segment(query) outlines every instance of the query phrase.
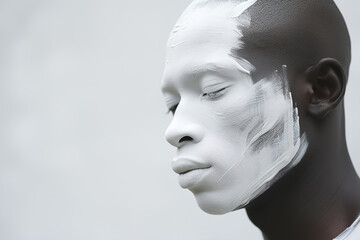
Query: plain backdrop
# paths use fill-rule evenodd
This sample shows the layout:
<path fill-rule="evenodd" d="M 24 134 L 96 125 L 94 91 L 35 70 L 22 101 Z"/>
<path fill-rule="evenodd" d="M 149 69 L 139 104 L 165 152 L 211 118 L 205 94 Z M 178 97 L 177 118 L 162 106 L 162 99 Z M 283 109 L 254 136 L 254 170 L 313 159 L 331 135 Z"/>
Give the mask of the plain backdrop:
<path fill-rule="evenodd" d="M 114 239 L 155 240 L 210 240 L 261 239 L 261 233 L 250 223 L 244 210 L 220 216 L 208 215 L 199 209 L 191 193 L 179 187 L 176 174 L 172 172 L 170 163 L 175 150 L 165 142 L 163 133 L 170 120 L 159 89 L 164 62 L 164 53 L 167 37 L 176 20 L 191 0 L 173 1 L 166 0 L 138 1 L 86 0 L 0 0 L 0 240 L 110 240 Z M 360 5 L 357 1 L 341 0 L 337 2 L 347 21 L 352 39 L 353 60 L 346 98 L 346 116 L 348 145 L 355 165 L 360 171 L 360 151 L 358 147 L 360 140 L 359 114 L 360 91 L 360 18 L 358 12 Z"/>

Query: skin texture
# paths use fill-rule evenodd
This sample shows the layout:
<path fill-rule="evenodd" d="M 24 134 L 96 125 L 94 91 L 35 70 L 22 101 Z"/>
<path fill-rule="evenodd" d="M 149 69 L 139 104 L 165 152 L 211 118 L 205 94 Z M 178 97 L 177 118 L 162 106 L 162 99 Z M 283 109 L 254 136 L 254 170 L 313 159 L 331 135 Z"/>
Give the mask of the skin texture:
<path fill-rule="evenodd" d="M 333 239 L 352 223 L 360 212 L 360 181 L 353 167 L 347 149 L 345 137 L 343 96 L 345 92 L 350 62 L 350 42 L 346 26 L 340 13 L 332 1 L 286 0 L 263 1 L 258 0 L 246 11 L 251 20 L 249 27 L 241 28 L 242 36 L 238 37 L 238 44 L 231 49 L 232 57 L 245 59 L 254 66 L 251 76 L 254 83 L 260 81 L 277 69 L 286 64 L 290 90 L 299 112 L 301 134 L 306 133 L 308 141 L 308 148 L 300 163 L 291 169 L 266 191 L 246 205 L 246 210 L 251 221 L 263 232 L 264 238 L 269 240 L 308 239 L 320 240 Z M 198 140 L 188 132 L 183 132 L 183 136 L 177 139 L 176 144 L 192 146 L 190 145 Z M 191 57 L 191 51 L 187 54 Z"/>

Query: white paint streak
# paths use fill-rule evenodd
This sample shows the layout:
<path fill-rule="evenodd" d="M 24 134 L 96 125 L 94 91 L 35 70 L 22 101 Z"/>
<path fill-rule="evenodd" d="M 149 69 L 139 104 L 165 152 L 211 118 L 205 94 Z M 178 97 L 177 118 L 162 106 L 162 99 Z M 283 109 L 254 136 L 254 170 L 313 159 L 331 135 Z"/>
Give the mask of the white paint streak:
<path fill-rule="evenodd" d="M 245 1 L 237 5 L 234 9 L 234 15 L 233 13 L 232 17 L 236 18 L 241 16 L 244 12 L 245 11 L 255 3 L 258 1 L 256 0 L 247 0 L 249 1 Z"/>
<path fill-rule="evenodd" d="M 306 151 L 307 145 L 306 136 L 300 137 L 298 109 L 293 107 L 292 95 L 289 91 L 286 75 L 286 66 L 283 70 L 263 79 L 256 83 L 248 90 L 249 94 L 240 98 L 235 100 L 231 105 L 231 107 L 223 106 L 224 110 L 216 114 L 225 126 L 235 126 L 233 131 L 238 131 L 239 144 L 240 154 L 238 160 L 231 165 L 217 181 L 217 184 L 225 185 L 230 185 L 234 179 L 233 176 L 229 176 L 233 171 L 233 175 L 242 175 L 242 184 L 238 184 L 237 191 L 241 197 L 238 196 L 238 201 L 233 205 L 233 209 L 244 206 L 268 188 L 274 180 L 279 178 L 280 171 L 286 168 L 295 166 L 303 156 Z M 257 168 L 256 175 L 251 171 L 243 171 L 243 169 L 253 169 Z"/>
<path fill-rule="evenodd" d="M 251 20 L 249 14 L 244 14 L 248 8 L 256 2 L 256 0 L 240 1 L 196 0 L 187 8 L 179 19 L 169 37 L 167 50 L 166 63 L 176 57 L 175 51 L 189 51 L 189 55 L 191 55 L 191 49 L 187 43 L 192 43 L 203 39 L 218 38 L 217 48 L 218 52 L 222 49 L 227 49 L 229 55 L 232 55 L 231 50 L 232 48 L 237 47 L 241 48 L 243 45 L 242 39 L 243 35 L 239 28 L 250 26 Z M 238 63 L 238 69 L 249 74 L 254 68 L 248 61 L 242 58 L 235 58 Z M 215 18 L 213 18 L 209 12 L 215 5 L 216 7 Z M 216 31 L 203 31 L 210 27 Z M 203 48 L 203 51 L 207 51 L 206 43 Z"/>

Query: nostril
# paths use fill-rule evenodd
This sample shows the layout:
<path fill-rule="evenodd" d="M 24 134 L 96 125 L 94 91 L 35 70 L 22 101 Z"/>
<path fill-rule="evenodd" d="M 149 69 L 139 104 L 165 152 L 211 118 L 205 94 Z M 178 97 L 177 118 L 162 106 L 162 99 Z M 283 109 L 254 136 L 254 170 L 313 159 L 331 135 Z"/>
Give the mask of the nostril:
<path fill-rule="evenodd" d="M 182 137 L 179 141 L 179 143 L 183 142 L 184 141 L 193 141 L 193 138 L 188 136 L 184 136 L 186 137 Z"/>

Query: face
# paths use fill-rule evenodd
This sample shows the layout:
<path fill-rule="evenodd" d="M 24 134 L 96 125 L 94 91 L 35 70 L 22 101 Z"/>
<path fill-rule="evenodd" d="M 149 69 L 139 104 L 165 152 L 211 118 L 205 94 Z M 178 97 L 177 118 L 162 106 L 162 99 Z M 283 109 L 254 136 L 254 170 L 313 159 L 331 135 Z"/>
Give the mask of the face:
<path fill-rule="evenodd" d="M 238 26 L 247 27 L 251 21 L 245 11 L 254 1 L 247 1 L 235 7 L 224 3 L 218 6 L 209 5 L 191 6 L 182 16 L 170 36 L 167 49 L 167 60 L 164 72 L 162 88 L 167 106 L 173 114 L 173 118 L 165 133 L 167 141 L 177 149 L 176 155 L 172 163 L 173 170 L 179 174 L 179 184 L 193 192 L 199 205 L 204 211 L 214 214 L 223 214 L 245 206 L 268 188 L 277 179 L 300 160 L 306 147 L 305 138 L 300 137 L 298 113 L 293 105 L 292 98 L 287 85 L 286 68 L 278 69 L 264 79 L 254 82 L 250 74 L 256 69 L 253 64 L 238 56 L 234 57 L 231 53 L 233 48 L 241 45 L 242 33 Z"/>

